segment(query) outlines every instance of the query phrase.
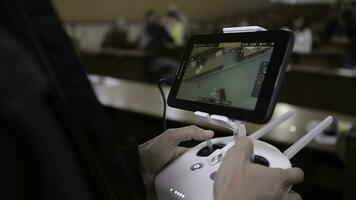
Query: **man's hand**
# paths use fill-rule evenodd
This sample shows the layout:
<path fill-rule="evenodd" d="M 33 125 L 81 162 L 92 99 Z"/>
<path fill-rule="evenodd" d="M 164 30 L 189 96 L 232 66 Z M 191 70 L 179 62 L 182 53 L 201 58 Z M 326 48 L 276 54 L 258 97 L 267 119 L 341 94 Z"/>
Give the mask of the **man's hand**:
<path fill-rule="evenodd" d="M 302 198 L 296 193 L 289 190 L 292 185 L 302 182 L 304 177 L 302 170 L 295 168 L 286 169 L 270 168 L 257 164 L 251 163 L 250 158 L 253 154 L 253 142 L 247 137 L 242 137 L 237 140 L 235 145 L 229 150 L 225 157 L 216 177 L 214 185 L 214 200 L 296 200 Z"/>
<path fill-rule="evenodd" d="M 195 126 L 188 126 L 183 128 L 171 129 L 166 131 L 157 137 L 139 146 L 139 153 L 141 158 L 142 168 L 142 172 L 145 183 L 146 188 L 149 195 L 155 195 L 154 188 L 154 179 L 157 174 L 162 170 L 164 166 L 175 159 L 182 154 L 188 150 L 182 147 L 178 147 L 179 142 L 187 141 L 192 139 L 200 141 L 204 141 L 212 138 L 214 134 L 213 131 L 208 130 L 204 130 Z"/>

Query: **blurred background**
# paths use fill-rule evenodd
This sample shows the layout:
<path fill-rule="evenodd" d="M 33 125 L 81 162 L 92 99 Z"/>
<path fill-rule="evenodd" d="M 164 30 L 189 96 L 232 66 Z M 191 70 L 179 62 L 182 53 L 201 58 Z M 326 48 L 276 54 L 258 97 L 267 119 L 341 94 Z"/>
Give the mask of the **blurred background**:
<path fill-rule="evenodd" d="M 183 0 L 154 0 L 148 1 L 132 0 L 128 2 L 121 0 L 78 0 L 74 2 L 69 0 L 55 0 L 58 10 L 62 17 L 69 35 L 71 36 L 77 47 L 89 72 L 97 73 L 141 81 L 154 81 L 164 73 L 169 73 L 166 68 L 173 68 L 179 60 L 185 41 L 190 35 L 222 32 L 222 27 L 256 25 L 271 29 L 288 29 L 294 32 L 296 37 L 296 44 L 291 62 L 291 68 L 296 70 L 307 71 L 321 70 L 327 72 L 336 72 L 345 75 L 352 75 L 352 71 L 338 69 L 352 69 L 355 65 L 355 22 L 355 1 L 349 0 L 251 0 L 247 1 L 235 0 L 210 1 L 202 0 L 189 1 Z M 126 58 L 121 62 L 110 62 L 114 59 Z M 145 59 L 151 56 L 161 59 Z M 102 56 L 107 56 L 103 61 Z M 112 59 L 108 57 L 112 55 Z"/>
<path fill-rule="evenodd" d="M 294 110 L 296 114 L 295 118 L 263 139 L 283 150 L 298 139 L 318 121 L 329 115 L 335 116 L 337 120 L 332 127 L 293 159 L 292 163 L 305 171 L 306 181 L 294 189 L 306 199 L 356 199 L 353 187 L 356 183 L 356 162 L 354 158 L 356 147 L 356 64 L 356 0 L 196 0 L 192 1 L 184 0 L 124 0 L 55 0 L 58 12 L 62 18 L 65 27 L 75 46 L 85 68 L 101 102 L 107 106 L 107 110 L 120 134 L 121 140 L 129 143 L 133 141 L 143 142 L 162 132 L 162 100 L 156 84 L 160 78 L 174 75 L 179 65 L 179 60 L 187 38 L 191 35 L 213 33 L 221 33 L 223 27 L 256 25 L 272 30 L 280 29 L 289 30 L 294 33 L 296 41 L 274 115 L 279 115 L 288 110 Z M 197 124 L 207 128 L 212 128 L 196 120 L 190 113 L 169 109 L 167 115 L 167 128 L 193 124 Z M 217 137 L 230 134 L 223 130 L 215 129 Z M 257 125 L 247 124 L 249 132 L 256 130 Z M 169 86 L 162 88 L 168 94 Z"/>

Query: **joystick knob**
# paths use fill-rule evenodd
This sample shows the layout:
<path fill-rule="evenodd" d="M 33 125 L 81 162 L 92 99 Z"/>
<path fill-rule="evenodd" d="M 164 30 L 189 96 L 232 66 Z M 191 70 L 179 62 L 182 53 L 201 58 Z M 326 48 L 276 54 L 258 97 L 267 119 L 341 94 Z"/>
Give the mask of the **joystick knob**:
<path fill-rule="evenodd" d="M 264 166 L 269 167 L 270 165 L 269 161 L 264 157 L 259 155 L 255 155 L 254 155 L 252 160 L 251 158 L 251 162 L 252 162 L 256 164 L 259 164 Z"/>
<path fill-rule="evenodd" d="M 214 151 L 212 151 L 210 150 L 208 146 L 206 146 L 201 149 L 197 152 L 197 156 L 202 157 L 206 157 L 210 156 L 213 152 L 218 149 L 223 149 L 221 148 L 225 147 L 225 144 L 219 143 L 215 144 L 212 145 Z"/>

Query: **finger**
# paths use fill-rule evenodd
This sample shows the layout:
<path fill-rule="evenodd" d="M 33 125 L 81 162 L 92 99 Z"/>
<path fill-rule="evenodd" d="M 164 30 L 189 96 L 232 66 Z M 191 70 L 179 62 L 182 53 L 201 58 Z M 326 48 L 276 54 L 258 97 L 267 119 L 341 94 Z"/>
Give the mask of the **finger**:
<path fill-rule="evenodd" d="M 232 151 L 236 152 L 235 154 L 237 158 L 238 159 L 242 159 L 247 162 L 251 162 L 251 156 L 253 156 L 253 144 L 251 139 L 246 136 L 242 136 L 238 138 L 235 144 L 232 149 Z"/>
<path fill-rule="evenodd" d="M 189 150 L 190 150 L 190 148 L 180 147 L 177 148 L 177 154 L 176 152 L 177 157 L 183 154 Z"/>
<path fill-rule="evenodd" d="M 301 196 L 297 193 L 291 190 L 291 191 L 286 194 L 286 198 L 283 199 L 287 200 L 302 200 Z"/>
<path fill-rule="evenodd" d="M 186 126 L 188 127 L 184 127 L 175 129 L 170 129 L 169 133 L 172 140 L 173 138 L 174 142 L 179 143 L 184 141 L 188 141 L 194 139 L 194 140 L 203 141 L 210 139 L 214 136 L 214 132 L 210 130 L 205 130 L 200 128 L 196 126 Z"/>
<path fill-rule="evenodd" d="M 304 180 L 304 172 L 299 168 L 290 168 L 285 170 L 285 181 L 284 181 L 287 185 L 288 186 L 300 183 Z"/>

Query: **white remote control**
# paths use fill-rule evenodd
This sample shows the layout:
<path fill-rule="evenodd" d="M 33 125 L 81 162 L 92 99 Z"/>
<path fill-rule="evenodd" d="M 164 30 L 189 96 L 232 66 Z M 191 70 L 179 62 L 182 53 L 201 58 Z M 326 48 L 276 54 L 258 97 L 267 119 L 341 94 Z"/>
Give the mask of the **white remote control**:
<path fill-rule="evenodd" d="M 216 138 L 211 140 L 214 150 L 212 153 L 206 142 L 203 142 L 187 152 L 174 161 L 158 174 L 155 180 L 155 187 L 159 200 L 176 200 L 180 199 L 197 200 L 213 200 L 213 189 L 214 179 L 227 150 L 235 144 L 235 140 L 233 136 L 228 137 Z M 254 133 L 248 136 L 252 139 L 254 146 L 254 151 L 253 162 L 267 167 L 287 169 L 291 167 L 290 159 L 324 130 L 333 122 L 333 118 L 330 116 L 325 119 L 289 148 L 283 153 L 275 147 L 258 139 L 280 124 L 287 120 L 292 116 L 292 112 L 288 112 L 269 123 Z M 209 119 L 216 122 L 213 124 L 219 124 L 225 127 L 231 122 L 219 122 L 215 120 L 224 119 L 215 117 Z M 206 115 L 207 119 L 210 116 Z"/>

